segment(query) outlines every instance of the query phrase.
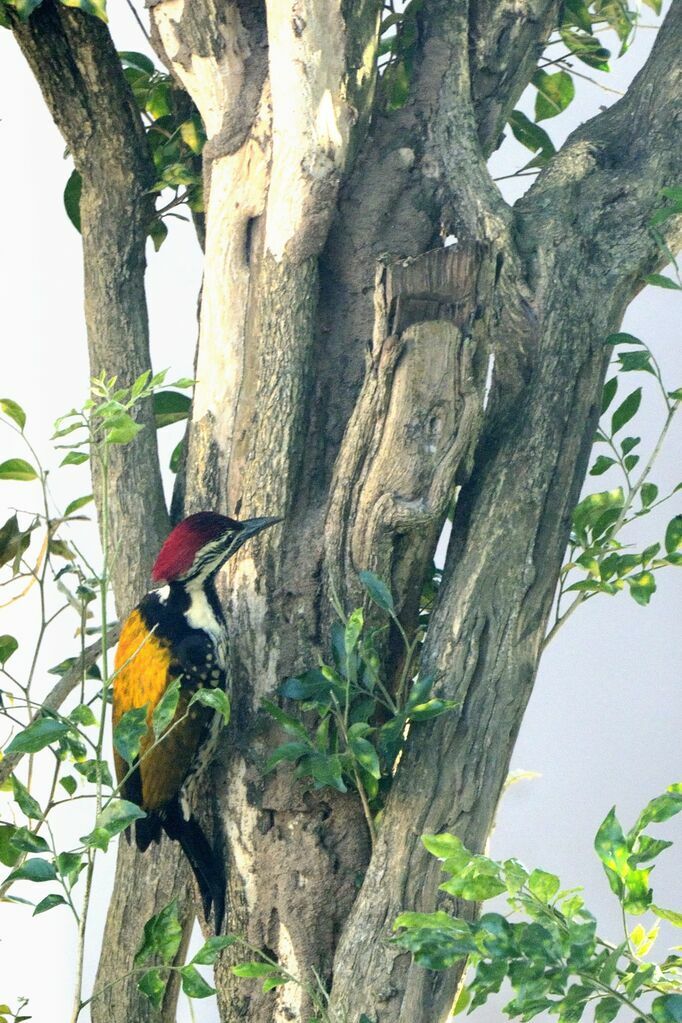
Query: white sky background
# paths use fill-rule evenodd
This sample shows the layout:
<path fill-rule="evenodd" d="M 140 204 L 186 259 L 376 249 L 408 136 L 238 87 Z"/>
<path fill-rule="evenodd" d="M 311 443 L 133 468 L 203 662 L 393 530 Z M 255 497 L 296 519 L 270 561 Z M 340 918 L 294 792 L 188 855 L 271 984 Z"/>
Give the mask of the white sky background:
<path fill-rule="evenodd" d="M 591 845 L 595 829 L 614 801 L 628 826 L 644 803 L 680 777 L 679 615 L 682 574 L 670 570 L 658 575 L 659 591 L 648 608 L 639 607 L 625 593 L 616 598 L 600 597 L 578 611 L 545 654 L 511 766 L 538 772 L 542 777 L 513 786 L 502 802 L 490 850 L 497 857 L 515 855 L 526 863 L 559 873 L 567 886 L 582 882 L 605 936 L 618 936 L 618 911 Z M 83 319 L 80 239 L 63 212 L 62 193 L 71 165 L 63 160 L 64 144 L 51 121 L 34 80 L 8 31 L 0 31 L 0 181 L 0 332 L 2 359 L 0 394 L 18 400 L 29 414 L 28 432 L 49 466 L 57 464 L 47 441 L 55 418 L 85 398 L 88 377 Z M 0 909 L 0 1002 L 27 994 L 36 1023 L 68 1019 L 75 940 L 73 921 L 61 908 L 33 921 L 28 908 L 1 904 Z M 196 299 L 201 273 L 200 252 L 190 228 L 172 220 L 169 238 L 157 255 L 150 250 L 147 283 L 155 370 L 169 366 L 173 377 L 191 374 L 196 332 Z M 653 349 L 671 389 L 682 384 L 679 342 L 680 294 L 648 287 L 629 308 L 623 328 L 643 338 Z M 657 903 L 679 908 L 682 829 L 679 818 L 659 830 L 679 844 L 663 855 L 653 877 Z M 557 145 L 578 124 L 618 98 L 579 80 L 577 99 L 565 114 L 543 124 Z M 100 862 L 87 961 L 86 991 L 92 982 L 114 861 L 114 852 Z M 655 34 L 641 29 L 629 54 L 614 63 L 614 74 L 604 77 L 580 64 L 576 68 L 622 91 L 643 61 Z M 632 387 L 644 383 L 643 409 L 633 429 L 650 447 L 663 418 L 649 378 L 631 375 Z M 144 49 L 144 41 L 122 0 L 110 0 L 113 35 L 120 49 Z M 68 468 L 54 474 L 52 488 L 58 505 L 90 490 L 86 469 Z M 679 481 L 681 428 L 678 421 L 653 479 L 662 487 Z M 34 484 L 1 484 L 0 522 L 12 507 L 33 508 L 39 498 Z M 2 612 L 0 631 L 13 633 L 29 645 L 34 612 L 25 604 Z M 74 622 L 64 618 L 45 654 L 44 669 L 73 651 Z M 490 161 L 494 175 L 509 174 L 528 159 L 528 152 L 511 139 Z M 659 538 L 673 510 L 671 501 L 654 525 L 647 519 L 642 534 L 649 543 Z M 0 433 L 0 460 L 23 454 L 11 434 Z M 195 1013 L 198 1023 L 217 1023 L 215 1006 L 196 1002 Z M 527 178 L 500 183 L 506 197 L 513 201 L 530 182 Z M 480 1023 L 500 1020 L 499 1005 L 490 1004 L 474 1014 Z M 169 428 L 160 434 L 165 465 L 178 436 Z M 63 838 L 84 833 L 82 821 L 63 821 Z M 591 490 L 616 485 L 609 474 L 587 482 Z M 177 1019 L 184 1023 L 190 1019 L 184 1004 Z M 520 105 L 531 115 L 532 97 Z M 655 16 L 646 10 L 644 22 L 652 24 Z M 33 887 L 18 893 L 34 899 Z"/>

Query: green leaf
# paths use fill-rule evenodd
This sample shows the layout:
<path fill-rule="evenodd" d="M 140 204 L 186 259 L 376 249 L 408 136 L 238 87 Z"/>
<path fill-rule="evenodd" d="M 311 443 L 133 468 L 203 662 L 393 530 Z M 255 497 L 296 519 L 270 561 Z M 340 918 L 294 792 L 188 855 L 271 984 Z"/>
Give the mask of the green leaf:
<path fill-rule="evenodd" d="M 80 204 L 82 192 L 82 177 L 78 171 L 74 169 L 68 179 L 64 189 L 63 200 L 65 210 L 69 219 L 77 231 L 81 233 L 81 223 Z"/>
<path fill-rule="evenodd" d="M 342 777 L 342 768 L 339 756 L 335 755 L 330 756 L 322 753 L 317 753 L 309 758 L 310 771 L 314 779 L 319 787 L 329 786 L 341 792 L 346 792 L 347 789 Z"/>
<path fill-rule="evenodd" d="M 39 883 L 56 880 L 56 871 L 54 865 L 46 860 L 39 858 L 27 859 L 27 860 L 7 877 L 5 884 L 19 880 L 28 880 Z"/>
<path fill-rule="evenodd" d="M 100 849 L 106 852 L 111 838 L 124 830 L 136 820 L 146 817 L 146 813 L 135 804 L 124 799 L 113 799 L 96 818 L 94 829 L 81 839 L 84 845 Z"/>
<path fill-rule="evenodd" d="M 543 162 L 547 162 L 556 152 L 554 145 L 544 129 L 535 124 L 520 110 L 514 110 L 509 119 L 509 124 L 514 136 L 520 143 L 533 152 L 539 152 Z"/>
<path fill-rule="evenodd" d="M 623 900 L 623 908 L 628 914 L 639 915 L 647 911 L 652 901 L 652 894 L 649 884 L 649 869 L 629 869 L 625 875 L 625 894 Z"/>
<path fill-rule="evenodd" d="M 69 796 L 73 795 L 77 788 L 77 783 L 75 777 L 68 775 L 60 779 L 60 785 L 62 786 Z"/>
<path fill-rule="evenodd" d="M 186 395 L 176 391 L 158 391 L 153 394 L 153 410 L 155 422 L 157 429 L 187 419 L 191 403 L 191 399 Z"/>
<path fill-rule="evenodd" d="M 229 697 L 222 689 L 216 688 L 209 689 L 200 689 L 195 692 L 190 701 L 190 707 L 195 703 L 200 703 L 213 709 L 221 714 L 225 726 L 229 723 L 231 710 Z"/>
<path fill-rule="evenodd" d="M 355 758 L 362 767 L 366 771 L 373 777 L 377 779 L 381 779 L 381 770 L 378 757 L 377 752 L 371 742 L 366 739 L 352 734 L 352 728 L 349 734 L 349 746 Z"/>
<path fill-rule="evenodd" d="M 41 914 L 61 905 L 67 905 L 66 901 L 61 895 L 54 893 L 47 896 L 36 905 L 32 915 L 35 916 Z"/>
<path fill-rule="evenodd" d="M 146 101 L 146 108 L 148 113 L 155 119 L 159 119 L 167 116 L 172 113 L 171 102 L 171 96 L 170 81 L 167 77 L 163 80 L 158 81 L 149 92 Z M 185 182 L 179 180 L 175 183 L 181 184 Z M 182 164 L 174 165 L 182 168 Z"/>
<path fill-rule="evenodd" d="M 394 604 L 391 592 L 386 584 L 373 573 L 367 570 L 359 572 L 360 582 L 367 591 L 374 603 L 384 610 L 392 614 L 394 611 Z"/>
<path fill-rule="evenodd" d="M 107 418 L 105 422 L 105 443 L 112 444 L 127 444 L 132 441 L 143 428 L 143 424 L 137 423 L 128 413 L 119 413 L 118 415 Z"/>
<path fill-rule="evenodd" d="M 410 720 L 415 722 L 428 720 L 437 717 L 450 710 L 455 709 L 459 704 L 455 701 L 436 698 L 409 708 L 409 716 Z"/>
<path fill-rule="evenodd" d="M 682 515 L 676 515 L 669 523 L 667 527 L 664 541 L 666 550 L 670 554 L 674 553 L 682 549 Z"/>
<path fill-rule="evenodd" d="M 168 236 L 168 228 L 165 222 L 157 216 L 150 221 L 148 229 L 148 234 L 151 239 L 154 246 L 154 249 L 157 253 Z"/>
<path fill-rule="evenodd" d="M 616 394 L 618 383 L 618 379 L 615 375 L 605 383 L 602 394 L 601 415 L 607 410 Z"/>
<path fill-rule="evenodd" d="M 153 968 L 143 974 L 138 982 L 137 987 L 149 1000 L 156 1009 L 161 1008 L 166 988 L 166 981 L 164 981 L 158 968 Z"/>
<path fill-rule="evenodd" d="M 409 928 L 424 928 L 450 930 L 454 930 L 458 928 L 460 922 L 453 917 L 443 911 L 438 911 L 430 913 L 418 912 L 410 911 L 399 914 L 393 925 L 394 930 L 402 927 Z"/>
<path fill-rule="evenodd" d="M 0 663 L 3 667 L 7 661 L 16 651 L 19 645 L 16 639 L 10 635 L 6 634 L 0 636 Z"/>
<path fill-rule="evenodd" d="M 300 738 L 308 742 L 308 735 L 305 727 L 301 721 L 288 714 L 271 701 L 264 700 L 262 706 L 265 711 L 279 723 L 287 734 Z"/>
<path fill-rule="evenodd" d="M 621 443 L 621 449 L 623 454 L 626 455 L 642 442 L 640 437 L 626 437 Z"/>
<path fill-rule="evenodd" d="M 4 398 L 0 400 L 0 410 L 18 425 L 23 433 L 26 421 L 26 415 L 20 404 L 9 398 Z"/>
<path fill-rule="evenodd" d="M 155 738 L 158 739 L 170 724 L 176 712 L 180 694 L 180 678 L 175 678 L 168 684 L 164 693 L 161 699 L 153 710 L 152 719 L 152 725 Z"/>
<path fill-rule="evenodd" d="M 55 862 L 57 873 L 68 881 L 72 885 L 75 883 L 82 869 L 84 869 L 83 854 L 79 852 L 75 853 L 69 852 L 63 852 L 56 857 Z"/>
<path fill-rule="evenodd" d="M 363 612 L 361 608 L 357 608 L 350 615 L 345 627 L 344 640 L 346 659 L 348 660 L 356 647 L 362 631 L 364 622 Z"/>
<path fill-rule="evenodd" d="M 140 742 L 147 732 L 147 706 L 134 708 L 124 713 L 114 730 L 113 737 L 114 746 L 118 752 L 129 765 L 133 763 L 139 754 Z"/>
<path fill-rule="evenodd" d="M 267 992 L 289 982 L 289 978 L 281 974 L 273 974 L 273 975 L 264 979 L 262 987 L 262 992 Z"/>
<path fill-rule="evenodd" d="M 652 483 L 643 483 L 639 492 L 643 509 L 649 507 L 657 498 L 659 490 L 658 486 Z"/>
<path fill-rule="evenodd" d="M 427 701 L 432 689 L 435 680 L 433 676 L 429 675 L 420 675 L 415 680 L 412 686 L 405 705 L 405 711 L 408 712 L 414 707 L 420 706 Z"/>
<path fill-rule="evenodd" d="M 64 458 L 60 464 L 60 466 L 73 465 L 79 465 L 89 461 L 89 456 L 86 452 L 70 451 Z"/>
<path fill-rule="evenodd" d="M 517 893 L 523 886 L 526 882 L 529 876 L 528 872 L 521 862 L 513 858 L 504 861 L 503 866 L 505 883 L 508 892 L 513 895 Z"/>
<path fill-rule="evenodd" d="M 270 964 L 264 962 L 254 961 L 244 963 L 235 965 L 231 967 L 232 973 L 238 977 L 247 978 L 259 978 L 269 976 L 277 970 Z"/>
<path fill-rule="evenodd" d="M 85 778 L 90 784 L 96 784 L 100 781 L 103 786 L 113 787 L 113 782 L 107 761 L 95 758 L 86 760 L 80 763 L 75 764 L 75 770 Z"/>
<path fill-rule="evenodd" d="M 300 676 L 287 679 L 280 687 L 281 695 L 288 699 L 312 701 L 324 704 L 330 703 L 330 693 L 334 690 L 338 698 L 342 698 L 345 690 L 341 680 L 336 678 L 333 673 L 323 671 L 319 669 L 312 669 L 305 672 Z M 343 655 L 345 664 L 345 652 Z"/>
<path fill-rule="evenodd" d="M 653 573 L 648 571 L 644 571 L 626 579 L 630 589 L 630 594 L 637 603 L 643 606 L 648 605 L 652 596 L 656 589 L 656 582 Z"/>
<path fill-rule="evenodd" d="M 615 464 L 616 460 L 613 458 L 603 455 L 599 455 L 591 469 L 589 474 L 593 476 L 597 476 L 604 473 Z"/>
<path fill-rule="evenodd" d="M 621 826 L 616 816 L 614 807 L 609 812 L 597 831 L 594 842 L 595 850 L 603 864 L 610 884 L 614 893 L 620 896 L 623 892 L 622 879 L 630 869 L 627 862 L 629 851 Z"/>
<path fill-rule="evenodd" d="M 589 66 L 604 71 L 610 71 L 608 60 L 611 52 L 600 44 L 598 39 L 589 34 L 562 28 L 560 34 L 563 41 L 571 53 L 575 53 L 578 58 Z"/>
<path fill-rule="evenodd" d="M 562 12 L 562 25 L 574 25 L 590 34 L 592 33 L 592 19 L 586 3 L 582 0 L 565 0 Z"/>
<path fill-rule="evenodd" d="M 19 458 L 15 458 L 6 461 L 0 464 L 0 479 L 23 481 L 30 481 L 38 478 L 36 471 L 27 461 Z"/>
<path fill-rule="evenodd" d="M 311 752 L 312 747 L 311 744 L 302 742 L 293 742 L 283 744 L 277 747 L 266 761 L 264 768 L 264 774 L 270 771 L 281 762 L 294 762 L 303 756 Z"/>
<path fill-rule="evenodd" d="M 68 517 L 88 504 L 93 501 L 93 495 L 89 494 L 74 500 L 69 503 L 65 509 L 64 516 Z"/>
<path fill-rule="evenodd" d="M 456 897 L 469 901 L 483 901 L 492 898 L 506 890 L 506 885 L 497 877 L 486 874 L 479 874 L 472 877 L 462 878 L 456 876 L 440 885 L 441 889 Z"/>
<path fill-rule="evenodd" d="M 12 785 L 14 798 L 17 803 L 24 814 L 31 819 L 43 820 L 43 813 L 38 803 L 30 794 L 27 789 L 15 775 L 12 775 Z"/>
<path fill-rule="evenodd" d="M 20 852 L 11 841 L 18 829 L 13 825 L 0 823 L 0 863 L 8 867 L 13 867 L 20 857 Z"/>
<path fill-rule="evenodd" d="M 615 1018 L 622 1006 L 621 1002 L 618 998 L 611 996 L 607 996 L 599 1001 L 595 1009 L 594 1023 L 610 1023 Z"/>
<path fill-rule="evenodd" d="M 531 80 L 538 91 L 535 104 L 535 121 L 551 118 L 562 112 L 573 101 L 575 94 L 575 88 L 572 76 L 564 71 L 559 71 L 553 74 L 548 73 L 542 69 L 537 69 Z"/>
<path fill-rule="evenodd" d="M 208 997 L 215 993 L 215 988 L 208 984 L 193 964 L 188 964 L 180 969 L 183 992 L 189 997 L 194 998 L 203 998 Z"/>
<path fill-rule="evenodd" d="M 421 841 L 429 853 L 443 860 L 457 860 L 460 864 L 460 870 L 469 863 L 475 854 L 466 849 L 460 838 L 447 833 L 436 835 L 421 835 Z"/>
<path fill-rule="evenodd" d="M 210 937 L 194 956 L 191 963 L 201 965 L 213 965 L 219 955 L 224 949 L 233 945 L 239 940 L 236 936 L 228 935 Z"/>
<path fill-rule="evenodd" d="M 656 1023 L 682 1023 L 682 994 L 668 994 L 655 998 L 651 1006 L 652 1015 Z"/>
<path fill-rule="evenodd" d="M 21 827 L 16 829 L 11 838 L 11 843 L 14 848 L 23 852 L 49 852 L 50 848 L 47 842 L 42 836 L 35 834 L 25 827 Z"/>
<path fill-rule="evenodd" d="M 659 823 L 664 822 L 682 811 L 682 783 L 675 783 L 668 788 L 666 792 L 650 801 L 644 809 L 631 833 L 633 837 L 637 835 L 650 823 Z"/>
<path fill-rule="evenodd" d="M 646 567 L 658 554 L 660 550 L 660 543 L 656 542 L 644 550 L 641 555 L 641 560 L 642 566 Z"/>
<path fill-rule="evenodd" d="M 651 363 L 651 356 L 647 349 L 646 350 L 634 351 L 622 352 L 618 357 L 620 364 L 620 371 L 625 372 L 641 371 L 648 372 L 655 376 L 655 372 Z"/>
<path fill-rule="evenodd" d="M 542 902 L 547 903 L 556 895 L 560 887 L 560 880 L 556 875 L 546 872 L 540 869 L 534 869 L 528 880 L 528 887 L 533 894 Z"/>
<path fill-rule="evenodd" d="M 69 718 L 76 723 L 85 727 L 90 727 L 97 724 L 97 720 L 91 708 L 86 704 L 79 704 L 69 713 Z"/>
<path fill-rule="evenodd" d="M 663 275 L 655 273 L 644 277 L 645 282 L 654 286 L 670 290 L 682 290 L 682 288 L 678 283 Z"/>
<path fill-rule="evenodd" d="M 145 925 L 142 943 L 135 956 L 135 966 L 142 966 L 152 955 L 159 955 L 165 965 L 173 962 L 180 946 L 182 939 L 182 927 L 178 918 L 177 900 L 175 899 L 156 915 L 149 919 Z"/>
<path fill-rule="evenodd" d="M 652 904 L 650 908 L 656 916 L 667 921 L 677 927 L 682 929 L 682 912 L 666 909 L 653 904 Z"/>
<path fill-rule="evenodd" d="M 169 463 L 169 467 L 170 471 L 176 474 L 180 468 L 182 460 L 184 447 L 184 438 L 174 447 Z"/>
<path fill-rule="evenodd" d="M 642 391 L 641 386 L 631 393 L 618 407 L 612 416 L 611 429 L 612 434 L 615 434 L 635 416 L 641 404 Z"/>
<path fill-rule="evenodd" d="M 180 125 L 180 135 L 185 143 L 195 155 L 200 155 L 202 151 L 205 141 L 205 135 L 201 121 L 199 117 L 195 115 L 191 118 Z"/>
<path fill-rule="evenodd" d="M 25 729 L 14 737 L 7 748 L 6 753 L 36 753 L 52 743 L 57 741 L 70 730 L 70 726 L 65 723 L 51 718 L 43 717 L 36 720 Z"/>
<path fill-rule="evenodd" d="M 118 56 L 122 64 L 123 68 L 131 68 L 147 75 L 150 76 L 155 72 L 155 67 L 153 62 L 147 55 L 134 51 L 119 51 Z"/>

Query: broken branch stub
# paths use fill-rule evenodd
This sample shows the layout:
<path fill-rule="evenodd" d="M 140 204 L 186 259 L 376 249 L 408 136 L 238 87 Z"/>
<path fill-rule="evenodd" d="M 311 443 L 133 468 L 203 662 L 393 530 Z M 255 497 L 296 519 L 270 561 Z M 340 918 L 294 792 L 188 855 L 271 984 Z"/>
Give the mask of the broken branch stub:
<path fill-rule="evenodd" d="M 491 301 L 493 274 L 486 247 L 469 244 L 434 250 L 414 259 L 378 268 L 375 287 L 375 329 L 361 394 L 348 426 L 336 466 L 326 526 L 326 542 L 330 581 L 335 590 L 351 602 L 360 600 L 357 573 L 370 568 L 391 587 L 399 614 L 408 625 L 416 612 L 421 585 L 457 485 L 465 474 L 481 428 L 488 349 L 480 324 Z"/>

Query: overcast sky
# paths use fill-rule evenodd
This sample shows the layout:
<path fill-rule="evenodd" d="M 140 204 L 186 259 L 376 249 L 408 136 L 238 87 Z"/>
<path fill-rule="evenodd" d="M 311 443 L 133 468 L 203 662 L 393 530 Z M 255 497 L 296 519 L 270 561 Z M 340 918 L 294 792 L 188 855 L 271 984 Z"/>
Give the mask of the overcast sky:
<path fill-rule="evenodd" d="M 618 913 L 592 849 L 593 832 L 614 802 L 628 826 L 644 803 L 680 777 L 680 736 L 682 728 L 678 639 L 682 574 L 670 570 L 659 577 L 659 591 L 648 608 L 639 607 L 626 595 L 598 598 L 574 616 L 545 654 L 511 767 L 539 773 L 539 778 L 514 785 L 502 801 L 491 845 L 493 855 L 514 857 L 559 873 L 567 886 L 583 882 L 606 937 L 618 937 Z M 80 239 L 64 214 L 61 195 L 71 167 L 34 81 L 8 32 L 0 30 L 0 143 L 2 158 L 0 317 L 3 359 L 1 392 L 26 407 L 32 439 L 49 464 L 56 464 L 47 442 L 55 418 L 84 399 L 88 377 L 83 319 Z M 66 1019 L 70 1004 L 74 938 L 72 920 L 60 908 L 33 922 L 26 907 L 0 905 L 0 1002 L 29 994 L 35 1023 Z M 171 367 L 172 376 L 191 375 L 196 329 L 196 299 L 201 271 L 200 252 L 189 228 L 175 221 L 160 254 L 149 253 L 148 287 L 154 368 Z M 671 388 L 682 384 L 679 329 L 680 295 L 647 287 L 629 309 L 624 327 L 651 345 Z M 564 116 L 545 125 L 557 144 L 578 124 L 618 98 L 579 80 L 577 100 Z M 87 986 L 91 984 L 114 859 L 113 852 L 99 870 L 88 958 Z M 679 908 L 680 845 L 664 855 L 655 873 L 657 902 Z M 655 33 L 644 28 L 607 81 L 611 88 L 623 90 L 648 51 Z M 121 0 L 110 4 L 114 37 L 120 49 L 144 49 L 144 41 Z M 681 428 L 677 422 L 653 479 L 662 487 L 679 481 Z M 644 447 L 651 445 L 663 418 L 651 384 L 645 379 L 644 409 L 636 423 Z M 68 469 L 54 475 L 52 489 L 58 505 L 90 489 L 85 469 Z M 511 140 L 490 161 L 495 177 L 512 173 L 529 155 Z M 2 485 L 0 509 L 34 507 L 38 495 L 28 485 Z M 30 641 L 31 609 L 3 610 L 0 629 Z M 47 649 L 44 668 L 72 652 L 71 627 Z M 0 460 L 21 454 L 10 434 L 0 433 Z M 644 526 L 644 539 L 659 540 L 672 505 L 669 513 Z M 197 1002 L 196 1019 L 202 1023 L 217 1023 L 216 1007 Z M 499 183 L 510 202 L 519 195 L 528 179 Z M 475 1013 L 480 1023 L 500 1020 L 499 1008 L 492 1005 Z M 170 430 L 161 434 L 165 464 L 177 438 Z M 665 835 L 682 840 L 680 819 L 665 826 Z M 609 475 L 590 481 L 591 490 L 617 484 Z M 61 824 L 63 837 L 82 834 L 72 820 Z M 184 1005 L 178 1018 L 183 1023 L 190 1018 Z M 521 104 L 531 112 L 531 98 Z M 649 10 L 644 21 L 655 22 Z"/>

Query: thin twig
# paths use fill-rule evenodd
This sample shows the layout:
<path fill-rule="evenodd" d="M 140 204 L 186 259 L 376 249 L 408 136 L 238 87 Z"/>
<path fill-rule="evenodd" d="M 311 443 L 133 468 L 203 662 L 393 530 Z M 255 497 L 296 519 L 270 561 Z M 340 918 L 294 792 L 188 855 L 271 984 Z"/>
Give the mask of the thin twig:
<path fill-rule="evenodd" d="M 78 663 L 68 670 L 50 692 L 42 703 L 42 710 L 52 711 L 56 712 L 75 688 L 80 684 L 82 671 L 94 665 L 102 653 L 102 643 L 101 638 L 83 651 L 82 661 L 80 657 Z M 11 775 L 23 757 L 23 753 L 18 752 L 7 755 L 0 763 L 0 786 L 4 783 Z M 107 631 L 107 645 L 111 646 L 116 643 L 120 634 L 120 625 L 116 624 Z M 42 714 L 39 710 L 32 718 L 30 724 Z"/>
<path fill-rule="evenodd" d="M 152 45 L 151 38 L 134 5 L 131 0 L 126 0 L 128 6 L 135 20 L 150 46 Z"/>

